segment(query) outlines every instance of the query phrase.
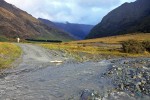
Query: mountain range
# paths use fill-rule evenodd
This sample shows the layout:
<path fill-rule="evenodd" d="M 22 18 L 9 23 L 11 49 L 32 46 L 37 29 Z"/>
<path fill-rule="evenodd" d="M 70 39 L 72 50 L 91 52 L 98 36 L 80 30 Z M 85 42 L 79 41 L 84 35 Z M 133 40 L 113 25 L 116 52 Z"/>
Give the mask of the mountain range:
<path fill-rule="evenodd" d="M 0 0 L 0 39 L 3 38 L 16 39 L 14 38 L 19 37 L 23 39 L 29 38 L 36 39 L 43 39 L 66 40 L 72 40 L 73 38 L 65 32 L 58 29 L 57 28 L 48 26 L 37 19 L 33 17 L 33 16 L 22 10 L 21 10 L 13 5 L 12 5 L 8 3 L 3 0 Z"/>
<path fill-rule="evenodd" d="M 102 21 L 93 28 L 90 33 L 86 38 L 96 38 L 110 36 L 125 34 L 130 33 L 150 33 L 150 0 L 136 0 L 135 2 L 127 3 L 122 4 L 122 5 L 108 13 L 102 20 Z"/>
<path fill-rule="evenodd" d="M 90 31 L 94 26 L 92 25 L 81 24 L 73 23 L 65 22 L 67 23 L 53 22 L 46 19 L 39 18 L 39 20 L 51 27 L 55 27 L 65 32 L 66 32 L 72 36 L 76 39 L 83 39 L 88 35 Z"/>
<path fill-rule="evenodd" d="M 150 33 L 150 0 L 137 0 L 134 2 L 129 3 L 125 3 L 110 12 L 105 16 L 104 17 L 100 23 L 95 26 L 91 25 L 80 24 L 65 22 L 67 23 L 53 22 L 46 19 L 39 18 L 39 19 L 34 18 L 33 16 L 9 3 L 5 2 L 4 0 L 0 0 L 0 41 L 4 39 L 16 39 L 18 36 L 22 39 L 39 39 L 58 40 L 65 41 L 78 39 L 78 40 L 86 38 L 87 39 L 91 38 L 95 38 L 111 36 L 126 34 L 137 33 Z"/>

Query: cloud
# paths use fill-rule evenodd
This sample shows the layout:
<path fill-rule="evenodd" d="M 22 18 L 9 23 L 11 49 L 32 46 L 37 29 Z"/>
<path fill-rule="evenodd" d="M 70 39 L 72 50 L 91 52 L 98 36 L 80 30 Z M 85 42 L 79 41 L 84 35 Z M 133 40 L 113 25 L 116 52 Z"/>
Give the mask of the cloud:
<path fill-rule="evenodd" d="M 94 0 L 94 2 L 90 0 L 77 0 L 79 5 L 86 7 L 91 7 L 94 8 L 92 7 L 99 8 L 101 7 L 102 8 L 108 8 L 113 6 L 119 3 L 121 1 L 119 0 Z"/>
<path fill-rule="evenodd" d="M 35 17 L 37 18 L 39 17 L 51 20 L 51 21 L 64 22 L 68 21 L 74 23 L 79 23 L 92 24 L 96 24 L 101 21 L 102 17 L 108 13 L 110 11 L 121 4 L 125 2 L 131 2 L 136 0 L 23 0 L 25 1 L 19 0 L 4 0 L 16 6 L 21 9 L 26 11 L 31 14 Z"/>

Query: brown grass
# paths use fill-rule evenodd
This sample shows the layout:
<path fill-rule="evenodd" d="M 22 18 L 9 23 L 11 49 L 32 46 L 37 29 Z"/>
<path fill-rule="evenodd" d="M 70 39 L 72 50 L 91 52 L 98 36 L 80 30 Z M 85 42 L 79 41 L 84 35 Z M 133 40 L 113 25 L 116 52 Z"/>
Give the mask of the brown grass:
<path fill-rule="evenodd" d="M 17 46 L 15 44 L 3 42 L 0 42 L 0 70 L 6 68 L 8 68 L 11 63 L 17 58 L 21 55 L 21 49 Z"/>
<path fill-rule="evenodd" d="M 86 55 L 87 53 L 89 57 L 90 54 L 91 58 L 90 56 L 91 59 L 93 55 L 94 58 L 94 56 L 103 55 L 103 57 L 106 56 L 106 57 L 110 56 L 119 57 L 150 57 L 150 53 L 146 52 L 142 54 L 135 54 L 123 53 L 121 48 L 116 48 L 115 46 L 113 47 L 114 46 L 109 47 L 105 47 L 90 45 L 92 46 L 85 46 L 84 44 L 82 45 L 83 44 L 73 43 L 74 44 L 70 43 L 63 43 L 59 44 L 39 44 L 39 45 L 44 47 L 45 48 L 53 50 L 58 50 L 63 51 L 69 54 L 70 55 L 71 55 L 80 60 L 82 59 L 82 55 L 79 54 L 84 53 L 85 55 L 83 56 L 87 57 Z"/>
<path fill-rule="evenodd" d="M 9 19 L 12 19 L 16 17 L 14 14 L 5 9 L 1 7 L 0 8 L 1 15 L 2 15 Z"/>
<path fill-rule="evenodd" d="M 114 36 L 102 38 L 93 39 L 85 40 L 78 41 L 66 42 L 58 44 L 47 44 L 49 43 L 42 44 L 38 44 L 46 48 L 56 50 L 61 50 L 67 52 L 69 54 L 74 56 L 79 59 L 82 59 L 82 55 L 79 54 L 81 53 L 85 53 L 90 54 L 90 56 L 96 55 L 96 57 L 101 57 L 106 56 L 106 57 L 110 56 L 117 57 L 150 57 L 150 53 L 145 51 L 144 53 L 139 54 L 123 53 L 122 47 L 121 45 L 122 41 L 126 41 L 131 39 L 135 39 L 139 41 L 145 41 L 150 40 L 150 33 L 144 33 L 146 34 L 141 33 L 139 34 L 131 34 L 116 36 Z"/>
<path fill-rule="evenodd" d="M 35 18 L 30 15 L 23 13 L 25 12 L 22 13 L 21 11 L 20 15 L 25 19 L 29 20 L 33 22 L 39 23 L 39 21 Z"/>
<path fill-rule="evenodd" d="M 117 44 L 123 41 L 125 41 L 133 39 L 140 41 L 150 40 L 150 33 L 140 33 L 136 34 L 130 34 L 115 36 L 101 38 L 91 39 L 78 41 L 74 41 L 71 43 L 96 43 L 94 42 L 108 43 L 112 44 L 112 43 L 116 44 L 117 42 Z"/>

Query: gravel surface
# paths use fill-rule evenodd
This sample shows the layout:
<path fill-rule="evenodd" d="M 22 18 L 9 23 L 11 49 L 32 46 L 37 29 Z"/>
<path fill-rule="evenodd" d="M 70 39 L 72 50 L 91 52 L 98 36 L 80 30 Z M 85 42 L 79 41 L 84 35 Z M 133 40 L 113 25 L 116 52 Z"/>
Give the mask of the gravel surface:
<path fill-rule="evenodd" d="M 112 66 L 107 69 L 107 70 L 103 75 L 104 78 L 110 78 L 111 81 L 114 86 L 115 91 L 119 91 L 124 92 L 135 98 L 137 100 L 137 99 L 146 100 L 150 100 L 150 58 L 138 58 L 134 59 L 128 58 L 129 59 L 124 59 L 116 60 L 112 61 Z"/>
<path fill-rule="evenodd" d="M 117 84 L 113 84 L 112 82 L 114 82 L 115 78 L 110 78 L 110 74 L 109 76 L 108 73 L 112 68 L 113 65 L 119 66 L 126 60 L 122 59 L 119 59 L 103 60 L 95 62 L 89 62 L 91 61 L 81 63 L 77 62 L 72 58 L 67 56 L 67 54 L 61 52 L 50 50 L 52 51 L 34 45 L 26 44 L 18 44 L 23 50 L 22 61 L 18 66 L 12 69 L 8 69 L 4 71 L 4 72 L 0 74 L 0 100 L 88 100 L 89 97 L 90 99 L 91 100 L 99 100 L 103 99 L 108 100 L 135 100 L 135 97 L 133 96 L 128 95 L 128 92 L 120 91 L 119 90 L 113 91 Z M 139 61 L 140 59 L 144 59 L 145 58 L 141 58 L 136 60 Z M 57 63 L 59 62 L 63 61 L 62 62 L 64 63 Z M 129 61 L 134 59 L 128 59 Z M 113 73 L 112 76 L 114 75 Z"/>

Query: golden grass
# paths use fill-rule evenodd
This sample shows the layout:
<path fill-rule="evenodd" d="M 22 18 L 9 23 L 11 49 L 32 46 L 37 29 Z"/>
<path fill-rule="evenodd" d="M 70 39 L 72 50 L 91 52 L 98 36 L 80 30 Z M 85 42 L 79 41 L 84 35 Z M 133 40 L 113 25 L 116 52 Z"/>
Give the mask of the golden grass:
<path fill-rule="evenodd" d="M 91 57 L 97 55 L 95 56 L 101 55 L 105 57 L 109 56 L 126 57 L 150 57 L 150 53 L 148 52 L 146 52 L 142 54 L 137 54 L 123 53 L 121 44 L 119 44 L 123 41 L 126 41 L 131 39 L 135 39 L 139 41 L 150 41 L 150 33 L 140 33 L 136 34 L 131 34 L 116 36 L 107 37 L 103 38 L 92 39 L 86 40 L 76 41 L 68 42 L 57 44 L 47 44 L 49 43 L 43 44 L 38 44 L 46 48 L 56 50 L 60 50 L 64 51 L 78 59 L 82 59 L 82 55 L 80 55 L 80 53 L 84 53 L 91 54 L 87 56 L 89 57 L 90 55 Z"/>
<path fill-rule="evenodd" d="M 150 40 L 150 33 L 138 33 L 136 34 L 129 34 L 123 35 L 113 36 L 101 38 L 91 39 L 86 40 L 76 41 L 70 42 L 73 43 L 93 43 L 97 42 L 108 43 L 112 44 L 112 43 L 116 44 L 117 42 L 117 44 L 123 41 L 128 41 L 126 40 L 134 39 L 139 41 Z"/>
<path fill-rule="evenodd" d="M 75 44 L 66 44 L 60 43 L 62 44 L 39 44 L 42 46 L 49 49 L 58 50 L 63 50 L 71 52 L 80 52 L 78 51 L 89 53 L 97 53 L 97 52 L 99 48 L 97 47 L 85 46 L 87 47 L 77 45 Z"/>
<path fill-rule="evenodd" d="M 82 59 L 82 57 L 80 56 L 83 56 L 78 54 L 81 53 L 85 53 L 93 55 L 104 55 L 122 57 L 150 57 L 150 53 L 146 52 L 143 54 L 135 54 L 123 53 L 121 50 L 121 48 L 116 48 L 115 46 L 110 48 L 110 47 L 93 46 L 87 46 L 76 43 L 63 43 L 59 44 L 39 44 L 45 48 L 53 50 L 61 50 L 67 52 L 67 53 L 72 55 L 76 58 L 78 59 Z"/>
<path fill-rule="evenodd" d="M 48 49 L 54 50 L 58 50 L 63 51 L 69 55 L 69 56 L 73 56 L 76 60 L 81 61 L 81 59 L 82 59 L 78 53 L 82 52 L 85 53 L 95 54 L 98 53 L 98 49 L 100 48 L 96 47 L 94 48 L 90 46 L 86 46 L 86 47 L 73 44 L 70 44 L 66 43 L 68 44 L 64 43 L 66 44 L 60 43 L 62 44 L 38 44 L 41 46 Z"/>
<path fill-rule="evenodd" d="M 3 42 L 0 42 L 0 69 L 8 68 L 11 63 L 17 58 L 21 55 L 21 48 L 15 45 L 15 44 Z"/>

